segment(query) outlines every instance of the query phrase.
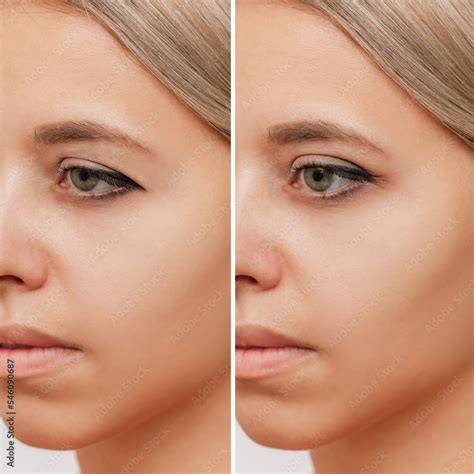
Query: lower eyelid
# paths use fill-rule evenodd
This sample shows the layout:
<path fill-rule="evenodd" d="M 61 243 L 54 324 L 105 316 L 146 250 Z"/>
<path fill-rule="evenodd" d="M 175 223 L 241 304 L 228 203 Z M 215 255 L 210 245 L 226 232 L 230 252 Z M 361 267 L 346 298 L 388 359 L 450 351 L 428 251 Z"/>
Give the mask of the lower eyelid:
<path fill-rule="evenodd" d="M 363 183 L 357 183 L 353 184 L 350 184 L 336 191 L 332 191 L 319 193 L 317 192 L 311 192 L 311 190 L 307 189 L 304 190 L 307 199 L 309 199 L 314 202 L 315 201 L 323 201 L 328 203 L 332 202 L 337 203 L 343 201 L 348 198 L 354 193 L 356 193 L 365 186 Z"/>
<path fill-rule="evenodd" d="M 109 199 L 113 199 L 118 197 L 121 195 L 126 194 L 128 190 L 124 189 L 119 189 L 115 191 L 110 191 L 99 193 L 72 193 L 74 198 L 83 201 L 91 200 L 90 201 L 96 200 L 97 201 Z"/>

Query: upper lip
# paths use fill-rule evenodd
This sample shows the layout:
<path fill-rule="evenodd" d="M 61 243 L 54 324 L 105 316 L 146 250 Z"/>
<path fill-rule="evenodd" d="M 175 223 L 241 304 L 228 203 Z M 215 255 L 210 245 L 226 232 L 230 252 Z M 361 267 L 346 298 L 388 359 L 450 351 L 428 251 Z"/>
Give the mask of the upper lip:
<path fill-rule="evenodd" d="M 22 325 L 13 324 L 15 325 L 0 326 L 0 345 L 4 344 L 15 345 L 20 345 L 38 347 L 66 347 L 75 349 L 72 345 L 52 336 L 33 328 Z"/>
<path fill-rule="evenodd" d="M 239 348 L 246 347 L 268 347 L 296 347 L 314 350 L 311 346 L 303 342 L 263 326 L 249 323 L 236 325 L 235 336 L 235 346 Z"/>

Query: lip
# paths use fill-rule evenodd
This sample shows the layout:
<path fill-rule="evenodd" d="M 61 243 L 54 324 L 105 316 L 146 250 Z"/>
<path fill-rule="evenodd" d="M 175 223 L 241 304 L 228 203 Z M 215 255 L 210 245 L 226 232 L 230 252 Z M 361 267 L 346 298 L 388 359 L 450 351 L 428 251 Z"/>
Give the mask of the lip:
<path fill-rule="evenodd" d="M 235 339 L 236 349 L 236 378 L 241 379 L 256 379 L 273 376 L 289 370 L 316 355 L 317 350 L 304 342 L 262 326 L 253 324 L 240 324 L 236 326 Z"/>
<path fill-rule="evenodd" d="M 7 366 L 8 360 L 14 360 L 14 370 L 13 375 L 15 379 L 21 379 L 45 374 L 56 368 L 75 361 L 84 354 L 82 350 L 69 343 L 33 328 L 14 324 L 16 325 L 0 326 L 0 378 L 7 378 L 9 371 Z M 10 347 L 2 347 L 5 343 Z"/>

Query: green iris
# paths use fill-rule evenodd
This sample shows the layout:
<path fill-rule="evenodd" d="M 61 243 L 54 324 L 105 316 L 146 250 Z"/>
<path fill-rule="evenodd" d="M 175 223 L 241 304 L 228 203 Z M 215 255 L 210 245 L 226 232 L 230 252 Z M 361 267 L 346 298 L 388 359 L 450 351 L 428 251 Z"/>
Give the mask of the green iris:
<path fill-rule="evenodd" d="M 100 181 L 99 177 L 94 174 L 89 170 L 82 168 L 75 168 L 70 171 L 70 178 L 75 187 L 82 191 L 90 191 L 94 189 Z"/>
<path fill-rule="evenodd" d="M 304 169 L 303 178 L 308 187 L 315 191 L 323 192 L 329 189 L 333 183 L 335 178 L 334 172 L 325 169 L 321 167 L 309 167 Z"/>

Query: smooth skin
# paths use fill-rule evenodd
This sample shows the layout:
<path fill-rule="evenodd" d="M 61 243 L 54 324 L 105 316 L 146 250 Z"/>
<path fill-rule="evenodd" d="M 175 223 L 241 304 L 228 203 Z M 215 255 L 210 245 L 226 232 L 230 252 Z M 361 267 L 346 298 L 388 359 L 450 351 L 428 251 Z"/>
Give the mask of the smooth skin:
<path fill-rule="evenodd" d="M 250 437 L 263 445 L 290 450 L 310 449 L 318 474 L 360 472 L 388 473 L 469 472 L 472 467 L 473 273 L 472 179 L 474 162 L 471 150 L 419 107 L 395 83 L 382 73 L 342 31 L 318 14 L 293 2 L 238 1 L 236 11 L 236 323 L 257 323 L 302 341 L 316 349 L 315 355 L 302 364 L 271 377 L 237 381 L 236 409 L 239 422 Z M 345 182 L 340 189 L 353 188 L 340 198 L 325 199 L 289 168 L 303 162 L 354 165 L 379 177 L 371 182 Z M 321 136 L 302 137 L 301 122 L 315 124 Z M 337 135 L 344 128 L 372 143 Z M 288 124 L 300 124 L 289 133 Z"/>
<path fill-rule="evenodd" d="M 26 324 L 69 342 L 83 351 L 77 362 L 40 376 L 16 381 L 16 438 L 33 446 L 52 449 L 77 449 L 82 472 L 229 472 L 229 173 L 229 143 L 204 123 L 129 55 L 105 29 L 82 15 L 63 11 L 54 3 L 45 9 L 35 1 L 2 9 L 0 211 L 0 324 Z M 71 179 L 60 179 L 57 165 L 101 166 L 127 176 L 142 186 L 109 199 L 80 199 L 87 193 L 74 188 Z M 118 139 L 89 139 L 56 141 L 42 133 L 50 126 L 70 122 L 95 122 L 131 138 L 140 145 Z M 46 143 L 35 143 L 35 135 L 46 137 Z"/>

